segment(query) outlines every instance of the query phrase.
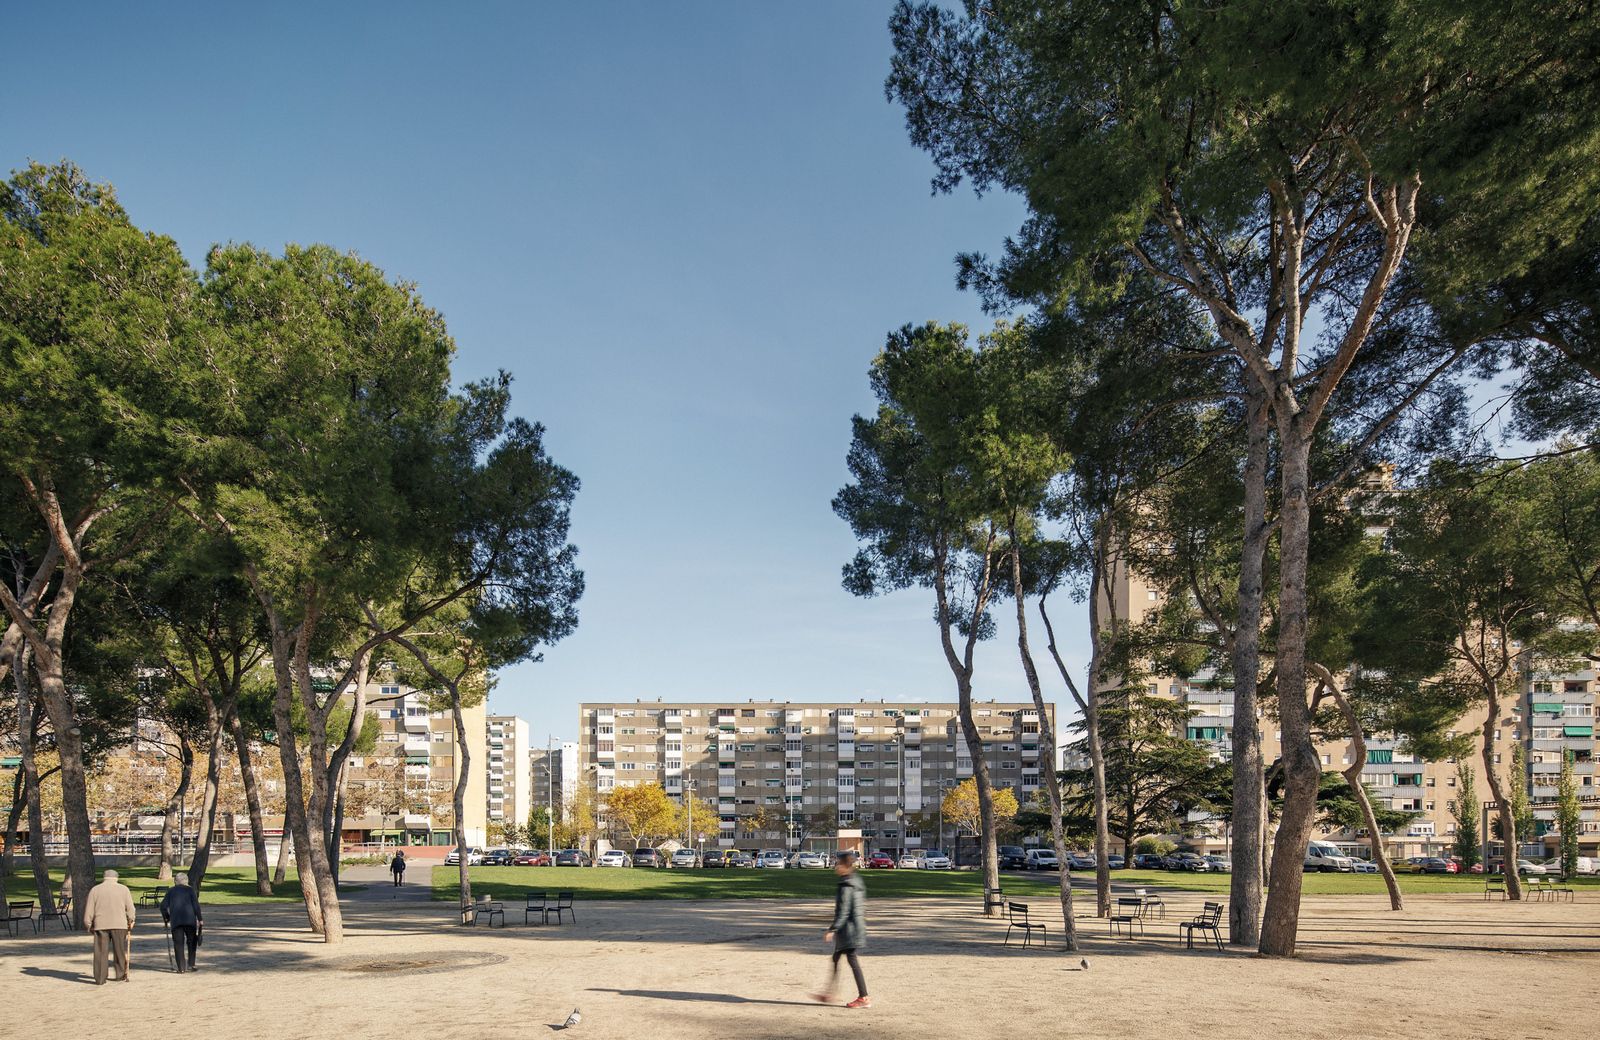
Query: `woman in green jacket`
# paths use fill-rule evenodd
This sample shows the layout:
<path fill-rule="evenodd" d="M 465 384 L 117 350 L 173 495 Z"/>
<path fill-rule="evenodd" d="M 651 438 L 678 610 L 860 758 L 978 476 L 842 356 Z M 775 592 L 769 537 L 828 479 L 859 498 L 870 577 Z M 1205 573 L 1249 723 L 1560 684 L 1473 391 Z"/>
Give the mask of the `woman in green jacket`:
<path fill-rule="evenodd" d="M 837 979 L 840 957 L 845 958 L 850 966 L 858 991 L 858 997 L 845 1006 L 849 1008 L 866 1008 L 872 1006 L 857 956 L 865 943 L 865 887 L 856 870 L 857 853 L 845 851 L 837 853 L 835 871 L 839 879 L 837 887 L 834 920 L 824 939 L 833 943 L 832 969 L 826 990 L 813 996 L 824 1004 L 832 1000 L 832 991 Z"/>

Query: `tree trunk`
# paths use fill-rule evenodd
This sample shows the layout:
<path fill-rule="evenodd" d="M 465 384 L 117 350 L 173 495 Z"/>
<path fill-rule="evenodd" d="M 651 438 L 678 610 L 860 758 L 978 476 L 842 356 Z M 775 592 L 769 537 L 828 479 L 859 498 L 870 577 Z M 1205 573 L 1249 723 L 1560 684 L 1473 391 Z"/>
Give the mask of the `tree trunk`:
<path fill-rule="evenodd" d="M 274 667 L 276 682 L 273 710 L 284 783 L 284 807 L 283 836 L 288 836 L 293 842 L 299 881 L 304 899 L 309 924 L 313 932 L 326 936 L 324 916 L 320 893 L 310 863 L 314 842 L 308 820 L 299 751 L 295 739 L 292 710 L 293 682 L 289 637 L 276 617 L 271 617 Z M 284 859 L 281 847 L 276 881 L 284 878 Z M 315 839 L 320 843 L 320 825 Z"/>
<path fill-rule="evenodd" d="M 461 907 L 465 908 L 471 905 L 472 897 L 469 873 L 470 858 L 464 832 L 465 795 L 470 768 L 470 754 L 464 721 L 458 683 L 452 682 L 449 686 L 452 713 L 457 741 L 457 751 L 459 758 L 458 773 L 453 793 L 453 828 L 459 863 L 459 895 Z"/>
<path fill-rule="evenodd" d="M 173 873 L 173 863 L 181 853 L 182 839 L 182 810 L 192 779 L 193 751 L 186 735 L 180 731 L 179 736 L 180 779 L 178 785 L 168 800 L 161 833 L 161 861 L 158 873 L 158 880 L 171 880 Z M 173 835 L 175 821 L 180 829 L 175 844 Z"/>
<path fill-rule="evenodd" d="M 1370 838 L 1370 850 L 1388 889 L 1392 911 L 1403 910 L 1402 894 L 1385 850 L 1370 799 L 1360 779 L 1367 756 L 1364 730 L 1359 717 L 1334 681 L 1331 673 L 1321 665 L 1313 664 L 1312 669 L 1329 692 L 1343 715 L 1349 728 L 1352 742 L 1351 764 L 1342 773 L 1352 794 L 1361 810 Z"/>
<path fill-rule="evenodd" d="M 1252 948 L 1259 943 L 1265 871 L 1266 811 L 1263 788 L 1265 767 L 1257 716 L 1264 563 L 1269 534 L 1267 523 L 1268 416 L 1263 395 L 1257 390 L 1250 395 L 1247 418 L 1248 443 L 1243 474 L 1244 506 L 1243 533 L 1237 601 L 1238 615 L 1230 651 L 1230 665 L 1234 677 L 1232 826 L 1234 835 L 1229 910 L 1229 943 Z"/>
<path fill-rule="evenodd" d="M 1507 894 L 1511 900 L 1522 900 L 1522 885 L 1516 867 L 1518 844 L 1514 818 L 1494 761 L 1495 734 L 1500 710 L 1498 683 L 1490 677 L 1487 682 L 1487 715 L 1483 726 L 1481 758 L 1492 799 L 1496 804 L 1504 851 L 1502 861 Z M 1513 778 L 1513 782 L 1526 782 L 1521 778 Z"/>
<path fill-rule="evenodd" d="M 1282 486 L 1280 577 L 1276 666 L 1279 714 L 1282 726 L 1285 798 L 1274 848 L 1270 890 L 1266 902 L 1259 951 L 1268 956 L 1291 957 L 1295 951 L 1305 852 L 1312 833 L 1322 770 L 1311 732 L 1311 717 L 1306 695 L 1307 580 L 1309 553 L 1309 475 L 1310 433 L 1297 416 L 1280 419 Z"/>
<path fill-rule="evenodd" d="M 17 835 L 25 805 L 25 772 L 19 768 L 13 775 L 13 791 L 9 806 L 3 839 L 4 847 L 0 855 L 0 879 L 15 875 L 15 849 L 17 845 Z"/>
<path fill-rule="evenodd" d="M 292 663 L 293 681 L 298 687 L 304 708 L 308 732 L 307 750 L 311 783 L 310 797 L 304 801 L 290 800 L 291 815 L 299 808 L 299 826 L 306 838 L 303 851 L 296 831 L 297 865 L 302 873 L 302 885 L 316 892 L 324 941 L 330 944 L 341 942 L 343 938 L 342 915 L 329 855 L 326 828 L 333 793 L 328 755 L 327 710 L 321 703 L 316 691 L 310 665 L 310 631 L 318 617 L 315 601 L 307 603 L 306 619 L 297 630 Z"/>
<path fill-rule="evenodd" d="M 230 716 L 229 723 L 241 774 L 251 828 L 251 838 L 255 864 L 258 894 L 270 896 L 273 892 L 264 827 L 264 816 L 259 788 L 241 717 L 235 712 Z"/>
<path fill-rule="evenodd" d="M 87 803 L 87 788 L 81 736 L 70 694 L 61 671 L 59 657 L 52 654 L 49 665 L 39 673 L 41 694 L 55 734 L 60 764 L 63 809 L 68 839 L 68 876 L 72 879 L 73 892 L 85 894 L 93 887 L 95 864 Z M 83 928 L 83 908 L 87 900 L 81 896 L 73 900 L 73 914 L 77 928 Z"/>
<path fill-rule="evenodd" d="M 1014 517 L 1009 526 L 1011 545 L 1011 573 L 1018 628 L 1018 651 L 1033 701 L 1039 716 L 1041 756 L 1048 748 L 1052 761 L 1040 771 L 1046 778 L 1045 785 L 1049 807 L 1052 842 L 1058 862 L 1064 868 L 1058 870 L 1065 945 L 1065 950 L 1074 951 L 1078 949 L 1070 874 L 1065 868 L 1065 846 L 1062 818 L 1062 799 L 1059 776 L 1054 766 L 1055 736 L 1036 667 L 1029 647 L 1024 588 L 1016 523 Z"/>
<path fill-rule="evenodd" d="M 280 830 L 280 843 L 272 880 L 273 884 L 283 884 L 286 879 L 287 869 L 293 850 L 293 841 L 286 817 L 282 822 Z"/>
<path fill-rule="evenodd" d="M 18 738 L 21 760 L 18 776 L 28 818 L 30 863 L 41 910 L 47 913 L 55 909 L 45 850 L 39 776 L 36 755 L 36 726 L 32 693 L 28 679 L 29 652 L 19 645 L 12 658 L 12 672 L 17 698 Z M 8 835 L 8 850 L 11 843 Z"/>
<path fill-rule="evenodd" d="M 215 821 L 221 777 L 221 764 L 225 725 L 224 712 L 219 711 L 212 697 L 205 692 L 205 703 L 208 717 L 207 736 L 207 763 L 195 851 L 188 870 L 190 886 L 197 895 L 200 891 L 209 865 L 211 847 L 215 831 Z"/>
<path fill-rule="evenodd" d="M 335 885 L 339 882 L 342 864 L 342 833 L 345 816 L 345 799 L 348 774 L 348 759 L 338 767 L 334 790 L 334 798 L 330 815 L 329 832 L 330 849 L 329 860 Z"/>

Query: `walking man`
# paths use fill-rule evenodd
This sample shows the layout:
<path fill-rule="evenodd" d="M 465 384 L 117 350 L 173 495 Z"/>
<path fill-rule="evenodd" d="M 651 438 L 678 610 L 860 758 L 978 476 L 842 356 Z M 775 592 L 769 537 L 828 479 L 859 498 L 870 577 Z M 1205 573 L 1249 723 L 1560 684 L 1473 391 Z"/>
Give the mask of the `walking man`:
<path fill-rule="evenodd" d="M 833 989 L 836 984 L 841 956 L 848 961 L 859 996 L 844 1006 L 854 1009 L 871 1007 L 871 1003 L 858 959 L 858 953 L 865 945 L 865 887 L 856 870 L 857 853 L 842 850 L 836 857 L 835 872 L 838 878 L 834 919 L 830 929 L 825 933 L 824 940 L 833 942 L 832 966 L 828 983 L 824 991 L 813 995 L 815 999 L 826 1004 L 833 999 Z"/>
<path fill-rule="evenodd" d="M 103 881 L 91 889 L 84 904 L 84 925 L 93 934 L 94 950 L 94 980 L 96 985 L 103 985 L 107 979 L 108 953 L 119 972 L 118 981 L 127 981 L 129 977 L 129 937 L 135 922 L 135 905 L 129 889 L 120 883 L 116 870 L 108 869 L 103 872 Z"/>
<path fill-rule="evenodd" d="M 391 861 L 390 866 L 393 877 L 393 884 L 397 887 L 401 886 L 406 868 L 406 861 L 403 850 L 398 850 Z"/>
<path fill-rule="evenodd" d="M 195 957 L 203 924 L 203 918 L 197 894 L 190 885 L 187 874 L 180 873 L 175 876 L 175 884 L 165 895 L 160 905 L 163 921 L 170 926 L 177 973 L 191 972 L 195 970 Z"/>

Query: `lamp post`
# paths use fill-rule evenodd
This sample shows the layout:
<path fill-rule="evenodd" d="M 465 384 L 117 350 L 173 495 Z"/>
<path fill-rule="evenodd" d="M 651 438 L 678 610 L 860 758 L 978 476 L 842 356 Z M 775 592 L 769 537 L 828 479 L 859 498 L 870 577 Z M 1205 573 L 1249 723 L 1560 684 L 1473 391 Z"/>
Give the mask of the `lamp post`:
<path fill-rule="evenodd" d="M 554 806 L 553 755 L 553 735 L 547 735 L 547 755 L 544 763 L 547 779 L 547 848 L 553 866 L 555 854 L 553 836 Z"/>

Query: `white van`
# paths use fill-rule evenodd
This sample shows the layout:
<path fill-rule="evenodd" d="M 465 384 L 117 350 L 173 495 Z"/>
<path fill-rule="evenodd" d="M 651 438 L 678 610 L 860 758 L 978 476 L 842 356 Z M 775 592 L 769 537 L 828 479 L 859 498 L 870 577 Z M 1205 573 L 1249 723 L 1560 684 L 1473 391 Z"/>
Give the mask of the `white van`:
<path fill-rule="evenodd" d="M 1305 872 L 1354 872 L 1354 858 L 1345 855 L 1335 846 L 1326 842 L 1313 841 L 1309 843 L 1304 865 Z"/>

